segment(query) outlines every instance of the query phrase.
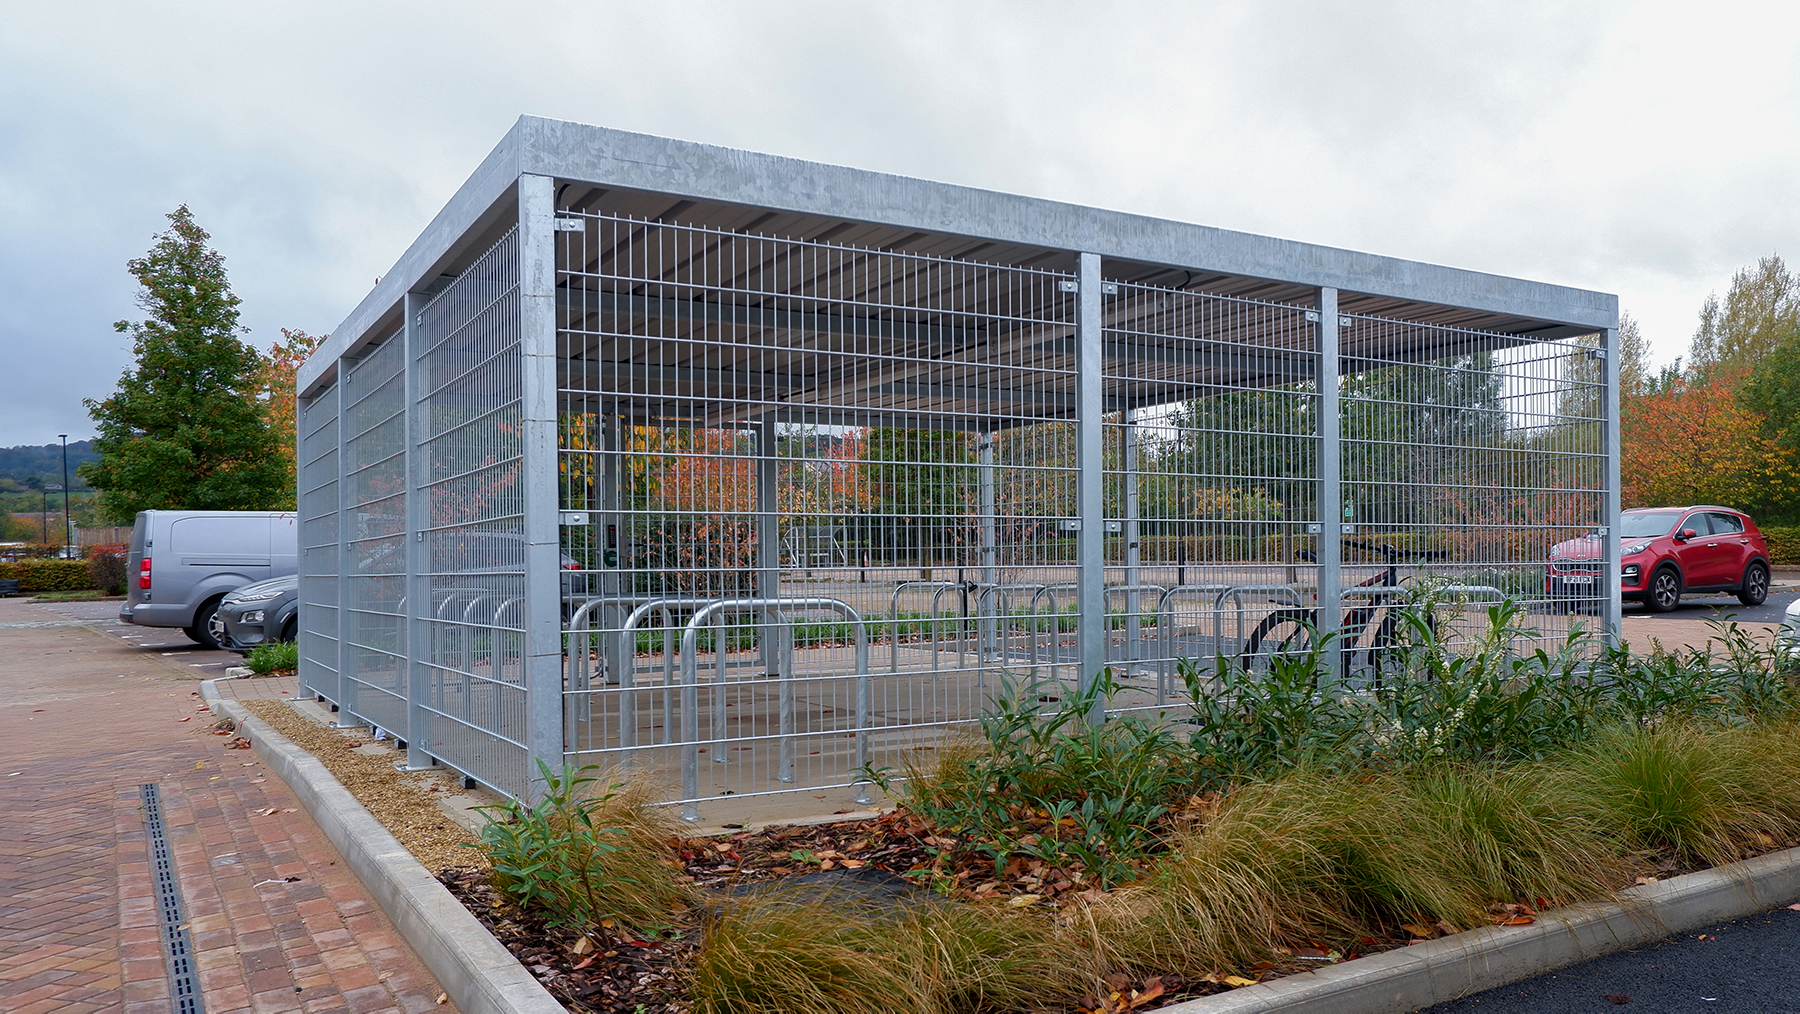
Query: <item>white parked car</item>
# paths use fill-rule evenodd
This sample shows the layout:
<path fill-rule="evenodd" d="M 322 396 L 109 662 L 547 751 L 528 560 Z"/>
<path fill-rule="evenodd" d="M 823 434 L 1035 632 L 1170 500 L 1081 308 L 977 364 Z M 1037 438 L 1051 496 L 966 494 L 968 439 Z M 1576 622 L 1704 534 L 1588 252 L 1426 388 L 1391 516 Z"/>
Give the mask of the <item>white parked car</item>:
<path fill-rule="evenodd" d="M 1786 606 L 1783 619 L 1777 635 L 1786 645 L 1790 651 L 1800 654 L 1800 598 L 1797 598 Z"/>

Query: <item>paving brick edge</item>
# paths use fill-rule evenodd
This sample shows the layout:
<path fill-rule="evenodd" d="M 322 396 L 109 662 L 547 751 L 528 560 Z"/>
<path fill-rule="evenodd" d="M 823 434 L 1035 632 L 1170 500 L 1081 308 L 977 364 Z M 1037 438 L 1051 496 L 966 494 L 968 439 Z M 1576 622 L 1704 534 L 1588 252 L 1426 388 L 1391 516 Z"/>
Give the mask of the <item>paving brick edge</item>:
<path fill-rule="evenodd" d="M 404 938 L 438 980 L 441 987 L 462 1014 L 566 1014 L 566 1009 L 529 973 L 507 949 L 372 816 L 317 758 L 293 743 L 235 701 L 221 697 L 212 679 L 202 682 L 202 695 L 210 707 L 231 717 L 248 733 L 254 751 L 288 784 Z"/>
<path fill-rule="evenodd" d="M 1755 914 L 1800 898 L 1800 847 L 1625 890 L 1618 901 L 1586 903 L 1543 914 L 1533 925 L 1478 929 L 1158 1009 L 1157 1014 L 1260 1014 L 1313 1011 L 1335 1014 L 1389 1014 L 1408 1012 L 1535 976 L 1683 932 Z"/>

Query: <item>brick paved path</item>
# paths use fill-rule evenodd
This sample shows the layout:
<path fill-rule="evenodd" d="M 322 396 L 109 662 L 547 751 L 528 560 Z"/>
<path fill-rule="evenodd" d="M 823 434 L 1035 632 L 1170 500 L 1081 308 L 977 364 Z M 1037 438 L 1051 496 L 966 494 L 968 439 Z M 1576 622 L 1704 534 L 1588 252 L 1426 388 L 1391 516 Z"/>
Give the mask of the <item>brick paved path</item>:
<path fill-rule="evenodd" d="M 448 1011 L 434 1002 L 440 989 L 285 786 L 246 751 L 225 749 L 229 737 L 212 735 L 212 714 L 200 710 L 197 677 L 218 674 L 118 638 L 59 611 L 0 599 L 0 1010 L 22 1014 L 55 1011 L 169 1011 L 172 1004 L 141 804 L 140 785 L 157 783 L 208 1014 L 242 1011 Z"/>

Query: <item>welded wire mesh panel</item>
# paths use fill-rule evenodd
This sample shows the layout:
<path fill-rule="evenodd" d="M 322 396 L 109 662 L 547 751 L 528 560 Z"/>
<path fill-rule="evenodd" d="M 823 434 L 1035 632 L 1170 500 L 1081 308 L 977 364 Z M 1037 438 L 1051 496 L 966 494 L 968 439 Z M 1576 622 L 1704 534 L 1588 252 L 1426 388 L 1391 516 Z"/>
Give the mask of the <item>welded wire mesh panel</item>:
<path fill-rule="evenodd" d="M 411 646 L 427 691 L 420 704 L 435 714 L 425 748 L 433 755 L 499 788 L 522 793 L 530 775 L 525 750 L 524 626 L 525 550 L 523 523 L 521 393 L 523 378 L 517 230 L 498 241 L 418 313 L 420 446 L 415 478 L 424 501 L 425 527 L 415 535 L 423 545 L 417 578 L 420 642 Z"/>
<path fill-rule="evenodd" d="M 338 682 L 339 576 L 338 391 L 332 384 L 299 405 L 297 422 L 298 440 L 299 602 L 301 619 L 299 639 L 300 681 L 305 690 L 336 700 L 340 693 Z"/>
<path fill-rule="evenodd" d="M 899 769 L 931 754 L 947 730 L 970 722 L 1009 681 L 1073 676 L 1073 542 L 1074 294 L 1065 273 L 566 211 L 580 229 L 559 232 L 561 446 L 568 685 L 566 748 L 582 760 L 630 764 L 666 781 L 666 798 L 683 800 L 851 785 L 863 764 Z"/>
<path fill-rule="evenodd" d="M 1382 629 L 1383 588 L 1402 585 L 1409 597 L 1436 600 L 1442 638 L 1465 640 L 1487 626 L 1487 607 L 1507 597 L 1523 605 L 1520 625 L 1548 642 L 1561 640 L 1575 617 L 1596 628 L 1605 596 L 1598 539 L 1586 538 L 1603 523 L 1603 414 L 1605 381 L 1597 335 L 1549 341 L 1352 315 L 1341 337 L 1342 493 L 1344 521 L 1355 533 L 1345 540 L 1346 647 L 1365 649 L 1360 661 L 1372 664 Z"/>
<path fill-rule="evenodd" d="M 1306 532 L 1317 516 L 1318 438 L 1316 315 L 1298 307 L 1120 282 L 1106 310 L 1104 367 L 1111 411 L 1106 417 L 1106 467 L 1108 657 L 1125 688 L 1113 703 L 1117 710 L 1155 709 L 1186 696 L 1175 669 L 1182 659 L 1208 668 L 1217 656 L 1239 657 L 1267 615 L 1312 601 L 1317 579 Z"/>
<path fill-rule="evenodd" d="M 357 717 L 387 729 L 405 730 L 406 680 L 406 414 L 404 341 L 395 333 L 347 368 L 343 417 L 347 517 L 345 601 L 343 605 L 344 670 L 350 707 Z"/>

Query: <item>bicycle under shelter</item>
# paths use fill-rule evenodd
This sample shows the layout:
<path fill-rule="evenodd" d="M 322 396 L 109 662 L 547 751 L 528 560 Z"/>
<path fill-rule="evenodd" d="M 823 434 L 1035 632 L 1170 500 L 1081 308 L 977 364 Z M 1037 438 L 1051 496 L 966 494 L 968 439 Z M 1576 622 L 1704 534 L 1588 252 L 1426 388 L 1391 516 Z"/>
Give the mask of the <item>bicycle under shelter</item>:
<path fill-rule="evenodd" d="M 1446 637 L 1501 595 L 1521 600 L 1546 641 L 1578 621 L 1616 631 L 1619 606 L 1613 540 L 1584 575 L 1562 574 L 1558 600 L 1545 597 L 1547 548 L 1609 526 L 1618 509 L 1615 296 L 1067 204 L 530 117 L 522 118 L 300 373 L 301 673 L 305 690 L 405 740 L 410 764 L 443 763 L 506 793 L 527 793 L 538 763 L 599 763 L 649 779 L 691 815 L 714 799 L 803 791 L 835 800 L 865 799 L 864 766 L 904 769 L 974 722 L 999 694 L 1030 683 L 1047 703 L 1112 674 L 1106 712 L 1167 712 L 1185 698 L 1181 661 L 1255 655 L 1267 619 L 1285 611 L 1370 637 L 1370 610 L 1427 587 L 1446 611 Z M 1323 662 L 1351 680 L 1357 656 L 1331 650 Z"/>

